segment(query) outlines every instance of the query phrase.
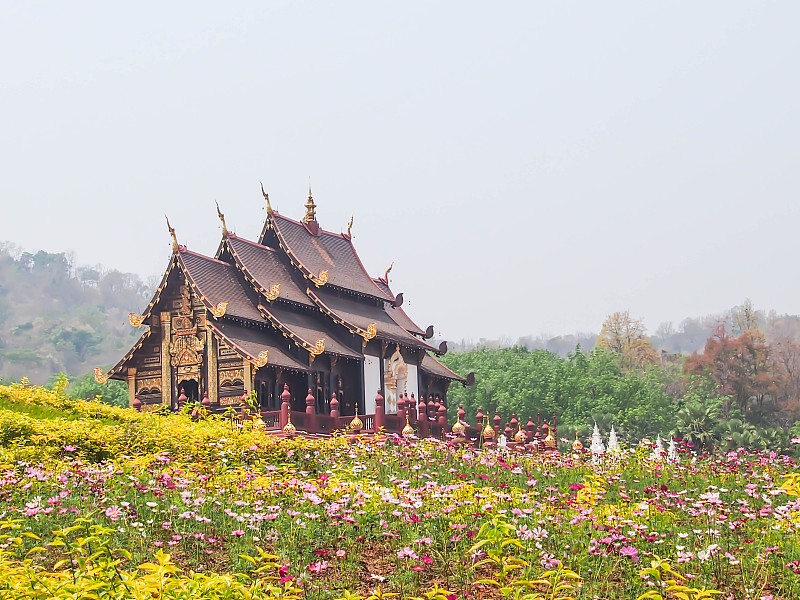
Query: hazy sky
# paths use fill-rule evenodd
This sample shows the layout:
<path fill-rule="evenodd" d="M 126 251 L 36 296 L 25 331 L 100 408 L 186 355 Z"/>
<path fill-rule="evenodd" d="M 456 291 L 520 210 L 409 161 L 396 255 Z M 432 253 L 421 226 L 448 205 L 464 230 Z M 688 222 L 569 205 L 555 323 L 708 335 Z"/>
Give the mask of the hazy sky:
<path fill-rule="evenodd" d="M 161 275 L 171 253 L 164 212 L 190 250 L 213 255 L 221 236 L 213 200 L 217 199 L 236 234 L 256 239 L 266 214 L 258 183 L 262 179 L 277 210 L 301 218 L 310 175 L 321 227 L 339 232 L 355 213 L 354 241 L 367 270 L 378 276 L 393 260 L 392 288 L 405 293 L 408 313 L 423 327 L 434 322 L 439 336 L 455 339 L 598 330 L 607 313 L 628 309 L 654 331 L 661 322 L 718 312 L 751 297 L 757 307 L 800 313 L 800 283 L 795 265 L 800 254 L 800 66 L 800 2 L 642 2 L 327 2 L 149 3 L 7 2 L 0 4 L 1 118 L 0 239 L 51 252 L 75 250 L 78 264 L 97 263 L 146 276 Z"/>

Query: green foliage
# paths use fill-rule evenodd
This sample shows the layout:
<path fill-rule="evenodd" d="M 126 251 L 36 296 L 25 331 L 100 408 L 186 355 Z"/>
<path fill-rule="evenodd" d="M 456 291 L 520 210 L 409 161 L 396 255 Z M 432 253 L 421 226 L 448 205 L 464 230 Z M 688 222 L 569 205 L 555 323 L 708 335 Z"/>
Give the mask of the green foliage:
<path fill-rule="evenodd" d="M 611 421 L 619 432 L 636 439 L 665 432 L 669 429 L 676 401 L 664 391 L 664 374 L 655 366 L 636 372 L 623 372 L 613 353 L 600 348 L 586 355 L 579 347 L 565 359 L 547 351 L 515 347 L 498 350 L 475 350 L 460 354 L 452 353 L 444 356 L 443 361 L 453 370 L 463 373 L 475 372 L 475 385 L 468 388 L 453 386 L 448 393 L 451 422 L 459 404 L 463 404 L 469 420 L 473 421 L 478 408 L 491 413 L 498 409 L 505 420 L 514 413 L 524 420 L 540 411 L 546 419 L 555 412 L 560 427 L 585 429 L 596 421 L 600 424 Z"/>
<path fill-rule="evenodd" d="M 100 384 L 95 380 L 93 371 L 71 380 L 66 389 L 66 392 L 69 397 L 77 399 L 91 399 L 98 398 L 103 402 L 113 406 L 122 407 L 128 407 L 128 389 L 125 383 L 117 380 L 108 380 L 106 384 Z"/>

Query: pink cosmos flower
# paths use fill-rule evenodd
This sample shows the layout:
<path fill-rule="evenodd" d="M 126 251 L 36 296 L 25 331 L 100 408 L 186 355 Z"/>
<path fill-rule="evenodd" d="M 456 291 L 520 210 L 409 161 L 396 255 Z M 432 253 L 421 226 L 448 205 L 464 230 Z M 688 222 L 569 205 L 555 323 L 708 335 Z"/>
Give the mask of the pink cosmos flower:
<path fill-rule="evenodd" d="M 328 562 L 323 560 L 324 561 L 318 561 L 308 566 L 307 569 L 310 572 L 316 573 L 320 573 L 328 568 Z"/>
<path fill-rule="evenodd" d="M 619 549 L 620 555 L 630 557 L 633 563 L 638 562 L 638 558 L 639 550 L 632 546 L 624 546 Z"/>
<path fill-rule="evenodd" d="M 122 510 L 118 505 L 114 505 L 109 507 L 105 510 L 105 514 L 110 520 L 114 521 L 118 520 L 123 514 Z"/>
<path fill-rule="evenodd" d="M 244 531 L 239 529 L 240 530 L 236 530 L 232 531 L 231 535 L 236 537 L 243 536 L 245 532 Z"/>
<path fill-rule="evenodd" d="M 409 547 L 405 547 L 396 554 L 399 559 L 409 558 L 415 560 L 419 558 L 415 551 Z"/>

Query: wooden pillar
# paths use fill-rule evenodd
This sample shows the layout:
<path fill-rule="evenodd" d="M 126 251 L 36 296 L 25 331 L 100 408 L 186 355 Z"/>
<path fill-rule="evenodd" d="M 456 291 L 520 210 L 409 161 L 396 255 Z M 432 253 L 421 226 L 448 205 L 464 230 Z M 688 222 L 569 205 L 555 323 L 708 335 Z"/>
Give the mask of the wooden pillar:
<path fill-rule="evenodd" d="M 307 415 L 307 429 L 309 433 L 318 433 L 317 427 L 316 408 L 316 397 L 311 387 L 310 389 L 309 387 L 306 399 L 306 407 L 305 411 Z"/>
<path fill-rule="evenodd" d="M 275 368 L 275 373 L 274 390 L 272 406 L 273 406 L 272 410 L 279 410 L 281 402 L 281 394 L 283 387 L 281 384 L 281 380 L 283 372 L 283 369 L 279 368 Z"/>
<path fill-rule="evenodd" d="M 169 349 L 171 334 L 171 314 L 166 311 L 160 314 L 161 336 L 161 404 L 171 407 L 173 394 L 173 384 L 171 372 L 171 359 Z"/>
<path fill-rule="evenodd" d="M 254 384 L 254 375 L 253 366 L 251 362 L 247 359 L 243 357 L 242 360 L 243 364 L 244 382 L 245 392 L 249 394 L 250 391 L 253 390 Z"/>
<path fill-rule="evenodd" d="M 128 367 L 127 379 L 129 396 L 129 400 L 128 407 L 132 409 L 134 401 L 136 398 L 136 367 Z"/>
<path fill-rule="evenodd" d="M 377 390 L 377 394 L 375 400 L 376 409 L 375 407 L 374 425 L 375 433 L 379 432 L 379 429 L 385 427 L 385 413 L 384 398 L 381 392 L 381 390 Z"/>
<path fill-rule="evenodd" d="M 217 341 L 210 328 L 206 329 L 206 363 L 207 367 L 206 380 L 206 389 L 210 403 L 215 406 L 218 402 L 218 388 L 219 384 L 218 377 L 218 348 Z"/>

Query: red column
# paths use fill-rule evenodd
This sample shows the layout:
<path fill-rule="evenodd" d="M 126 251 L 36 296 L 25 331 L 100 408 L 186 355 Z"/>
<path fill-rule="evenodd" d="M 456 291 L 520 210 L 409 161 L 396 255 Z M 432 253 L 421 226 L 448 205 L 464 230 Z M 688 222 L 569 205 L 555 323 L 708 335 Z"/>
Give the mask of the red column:
<path fill-rule="evenodd" d="M 385 400 L 381 393 L 380 389 L 378 389 L 377 394 L 375 398 L 375 406 L 374 425 L 376 434 L 380 428 L 386 426 L 385 415 Z"/>
<path fill-rule="evenodd" d="M 438 423 L 441 428 L 444 434 L 448 429 L 447 416 L 446 412 L 446 408 L 444 404 L 440 403 L 437 410 L 438 416 Z"/>
<path fill-rule="evenodd" d="M 339 401 L 336 396 L 335 391 L 332 395 L 330 403 L 330 416 L 333 418 L 337 418 L 340 416 L 339 409 Z"/>
<path fill-rule="evenodd" d="M 418 423 L 419 437 L 422 438 L 427 436 L 429 431 L 428 425 L 427 410 L 427 406 L 425 402 L 425 397 L 421 393 L 418 408 Z"/>
<path fill-rule="evenodd" d="M 284 389 L 281 395 L 280 423 L 280 428 L 282 429 L 288 424 L 290 406 L 291 396 L 287 382 L 284 385 Z"/>
<path fill-rule="evenodd" d="M 315 405 L 316 401 L 311 389 L 309 387 L 306 399 L 306 414 L 308 415 L 307 420 L 308 421 L 307 426 L 309 433 L 317 433 L 317 428 L 316 409 Z"/>

